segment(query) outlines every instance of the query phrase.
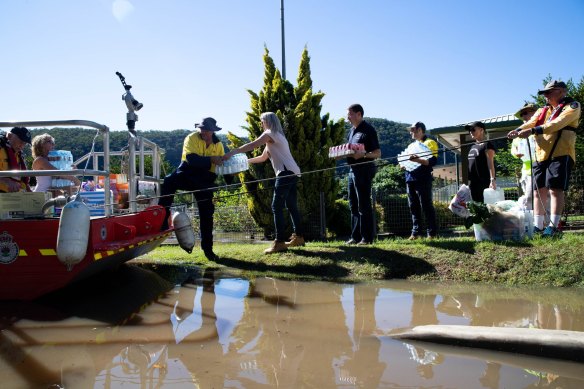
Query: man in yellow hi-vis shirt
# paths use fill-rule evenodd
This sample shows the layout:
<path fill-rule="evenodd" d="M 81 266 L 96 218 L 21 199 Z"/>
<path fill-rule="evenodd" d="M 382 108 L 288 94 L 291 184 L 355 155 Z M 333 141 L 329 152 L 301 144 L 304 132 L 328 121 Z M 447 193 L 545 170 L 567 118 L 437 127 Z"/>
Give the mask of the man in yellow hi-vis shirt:
<path fill-rule="evenodd" d="M 575 161 L 576 128 L 578 127 L 581 113 L 581 107 L 580 103 L 567 96 L 567 85 L 561 81 L 553 80 L 537 93 L 544 96 L 547 104 L 536 112 L 531 119 L 516 129 L 509 132 L 508 137 L 512 139 L 517 137 L 526 138 L 533 134 L 536 142 L 536 161 L 533 168 L 535 186 L 534 197 L 534 217 L 535 227 L 541 230 L 545 216 L 545 207 L 549 193 L 550 201 L 550 223 L 543 232 L 542 237 L 552 237 L 561 235 L 558 227 L 565 203 L 565 192 L 568 188 L 571 171 Z"/>
<path fill-rule="evenodd" d="M 213 217 L 215 208 L 213 202 L 213 189 L 216 180 L 215 167 L 223 164 L 224 149 L 222 143 L 214 133 L 222 129 L 216 125 L 216 120 L 210 117 L 203 119 L 201 123 L 195 125 L 198 130 L 188 135 L 184 140 L 181 164 L 173 173 L 165 177 L 161 190 L 161 197 L 158 203 L 166 208 L 166 215 L 165 222 L 162 226 L 163 230 L 168 228 L 168 218 L 170 214 L 169 210 L 177 190 L 196 191 L 194 194 L 199 212 L 200 222 L 201 247 L 206 257 L 211 260 L 218 260 L 217 256 L 213 251 Z"/>

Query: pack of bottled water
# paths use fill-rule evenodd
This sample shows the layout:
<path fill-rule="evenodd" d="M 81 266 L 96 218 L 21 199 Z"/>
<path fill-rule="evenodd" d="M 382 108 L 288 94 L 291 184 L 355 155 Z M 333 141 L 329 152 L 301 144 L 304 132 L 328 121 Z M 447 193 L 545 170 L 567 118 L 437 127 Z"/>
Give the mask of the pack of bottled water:
<path fill-rule="evenodd" d="M 408 171 L 412 171 L 419 167 L 421 163 L 415 162 L 410 160 L 410 156 L 415 155 L 426 160 L 432 157 L 432 151 L 423 143 L 419 141 L 416 141 L 409 144 L 407 148 L 397 156 L 397 160 L 400 166 L 404 167 Z"/>
<path fill-rule="evenodd" d="M 365 144 L 357 144 L 347 143 L 342 145 L 334 146 L 329 147 L 329 157 L 332 158 L 340 157 L 354 154 L 358 151 L 365 151 Z"/>
<path fill-rule="evenodd" d="M 223 165 L 217 165 L 215 169 L 215 173 L 219 175 L 226 175 L 233 174 L 248 170 L 249 168 L 248 160 L 245 154 L 241 153 L 233 155 L 230 159 L 224 161 Z"/>
<path fill-rule="evenodd" d="M 73 157 L 71 152 L 66 150 L 51 150 L 48 155 L 48 160 L 56 169 L 61 170 L 72 170 L 73 164 Z M 52 178 L 51 186 L 56 188 L 63 187 L 67 187 L 73 185 L 72 181 L 64 179 Z"/>

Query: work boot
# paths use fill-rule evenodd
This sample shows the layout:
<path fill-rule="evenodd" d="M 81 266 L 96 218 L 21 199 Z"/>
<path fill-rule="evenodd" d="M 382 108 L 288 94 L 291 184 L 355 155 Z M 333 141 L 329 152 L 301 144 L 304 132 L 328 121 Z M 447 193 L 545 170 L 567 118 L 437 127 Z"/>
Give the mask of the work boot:
<path fill-rule="evenodd" d="M 285 243 L 286 247 L 292 247 L 303 246 L 305 245 L 305 241 L 303 237 L 301 236 L 299 236 L 295 233 L 293 233 L 290 238 L 288 242 Z"/>
<path fill-rule="evenodd" d="M 270 254 L 287 251 L 286 243 L 276 240 L 274 240 L 274 241 L 270 247 L 264 250 L 265 255 L 266 254 Z"/>

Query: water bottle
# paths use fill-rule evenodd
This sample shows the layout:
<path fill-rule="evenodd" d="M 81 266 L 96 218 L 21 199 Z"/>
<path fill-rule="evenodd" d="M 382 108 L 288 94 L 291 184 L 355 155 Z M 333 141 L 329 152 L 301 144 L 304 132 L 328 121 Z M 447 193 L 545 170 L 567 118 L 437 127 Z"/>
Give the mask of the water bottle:
<path fill-rule="evenodd" d="M 494 204 L 499 201 L 503 201 L 504 199 L 504 192 L 502 188 L 498 187 L 496 190 L 491 188 L 487 188 L 483 191 L 484 201 L 485 204 Z"/>

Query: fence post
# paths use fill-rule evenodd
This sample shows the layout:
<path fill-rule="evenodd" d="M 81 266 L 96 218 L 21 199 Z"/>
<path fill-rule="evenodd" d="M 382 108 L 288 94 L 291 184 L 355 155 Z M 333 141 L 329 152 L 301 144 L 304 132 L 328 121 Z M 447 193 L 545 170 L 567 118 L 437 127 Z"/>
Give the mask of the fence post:
<path fill-rule="evenodd" d="M 326 239 L 326 214 L 325 201 L 324 192 L 320 191 L 322 192 L 319 192 L 320 202 L 320 238 L 324 240 Z"/>
<path fill-rule="evenodd" d="M 378 232 L 377 230 L 377 226 L 376 207 L 376 192 L 374 188 L 372 188 L 372 198 L 373 224 L 373 234 L 374 240 L 376 236 L 377 237 Z"/>

